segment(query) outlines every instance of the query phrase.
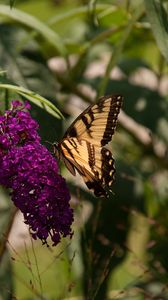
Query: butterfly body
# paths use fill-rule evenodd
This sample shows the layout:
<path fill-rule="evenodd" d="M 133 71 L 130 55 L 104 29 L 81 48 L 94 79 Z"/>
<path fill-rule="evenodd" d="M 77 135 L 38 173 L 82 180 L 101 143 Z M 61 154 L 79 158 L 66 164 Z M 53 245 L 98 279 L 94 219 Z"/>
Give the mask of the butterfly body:
<path fill-rule="evenodd" d="M 90 105 L 85 111 L 80 114 L 67 130 L 61 142 L 54 144 L 54 152 L 57 157 L 63 161 L 70 172 L 75 175 L 77 170 L 84 180 L 84 181 L 88 188 L 92 190 L 97 197 L 106 197 L 107 195 L 106 188 L 111 192 L 111 187 L 114 180 L 115 169 L 114 162 L 111 151 L 104 147 L 111 140 L 115 130 L 118 116 L 122 103 L 123 98 L 119 95 L 115 95 L 113 96 L 106 96 L 100 98 L 97 104 Z"/>

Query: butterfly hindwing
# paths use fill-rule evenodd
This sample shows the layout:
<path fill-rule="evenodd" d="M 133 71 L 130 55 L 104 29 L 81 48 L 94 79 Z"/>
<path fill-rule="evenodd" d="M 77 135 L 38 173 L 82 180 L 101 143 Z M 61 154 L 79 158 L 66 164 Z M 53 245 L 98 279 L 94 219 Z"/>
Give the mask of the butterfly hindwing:
<path fill-rule="evenodd" d="M 115 171 L 114 162 L 111 152 L 107 149 L 105 147 L 101 148 L 99 146 L 91 144 L 86 141 L 82 141 L 77 144 L 77 139 L 66 139 L 61 145 L 61 151 L 63 154 L 63 159 L 65 164 L 71 173 L 74 175 L 72 168 L 73 166 L 83 178 L 84 181 L 88 188 L 92 190 L 96 196 L 102 197 L 103 196 L 107 197 L 106 187 L 111 191 L 111 186 L 114 179 L 114 175 Z M 79 145 L 76 148 L 71 146 L 73 144 Z"/>
<path fill-rule="evenodd" d="M 115 130 L 118 116 L 122 103 L 122 96 L 107 96 L 100 98 L 98 103 L 90 106 L 81 114 L 77 118 L 68 129 L 58 147 L 62 158 L 65 164 L 71 173 L 75 176 L 75 169 L 82 176 L 85 183 L 89 189 L 93 190 L 94 194 L 100 197 L 107 196 L 106 188 L 111 191 L 111 186 L 114 180 L 114 175 L 115 171 L 114 160 L 111 153 L 107 148 L 103 147 L 111 140 Z"/>
<path fill-rule="evenodd" d="M 89 180 L 88 176 L 84 176 L 84 180 L 88 188 L 92 190 L 96 196 L 101 197 L 107 197 L 106 186 L 109 191 L 111 190 L 111 186 L 114 180 L 115 168 L 114 164 L 114 160 L 111 153 L 108 149 L 104 148 L 102 148 L 100 153 L 99 155 L 100 161 L 99 159 L 98 163 L 96 159 L 95 164 L 91 165 L 91 167 L 93 174 L 93 178 Z"/>

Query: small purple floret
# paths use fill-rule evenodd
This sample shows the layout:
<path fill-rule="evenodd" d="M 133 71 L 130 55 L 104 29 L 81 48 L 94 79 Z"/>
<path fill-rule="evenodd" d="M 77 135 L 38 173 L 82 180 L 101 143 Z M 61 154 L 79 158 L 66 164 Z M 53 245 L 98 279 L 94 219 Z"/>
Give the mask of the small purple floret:
<path fill-rule="evenodd" d="M 11 110 L 6 111 L 4 116 L 0 116 L 0 184 L 11 189 L 11 196 L 14 203 L 22 212 L 24 216 L 25 223 L 29 225 L 30 231 L 34 239 L 40 238 L 44 244 L 50 235 L 53 245 L 59 244 L 61 237 L 72 236 L 71 225 L 73 221 L 73 212 L 69 205 L 70 195 L 64 179 L 58 173 L 58 166 L 56 161 L 45 147 L 40 144 L 40 137 L 37 132 L 38 126 L 37 122 L 32 119 L 30 113 L 24 109 L 30 109 L 30 105 L 27 103 L 24 105 L 18 101 L 13 101 Z"/>

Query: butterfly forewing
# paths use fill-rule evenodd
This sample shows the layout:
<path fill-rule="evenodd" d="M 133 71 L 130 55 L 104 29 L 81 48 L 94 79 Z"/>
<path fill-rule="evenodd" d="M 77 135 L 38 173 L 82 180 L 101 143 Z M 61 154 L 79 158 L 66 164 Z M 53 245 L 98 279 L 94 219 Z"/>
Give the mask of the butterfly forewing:
<path fill-rule="evenodd" d="M 105 97 L 101 97 L 98 103 L 90 106 L 81 114 L 78 117 L 72 124 L 69 128 L 65 134 L 64 138 L 71 137 L 76 137 L 79 141 L 84 139 L 89 141 L 93 144 L 93 139 L 95 144 L 103 146 L 108 143 L 111 139 L 116 127 L 117 119 L 122 103 L 122 96 L 107 96 Z"/>
<path fill-rule="evenodd" d="M 114 180 L 115 167 L 114 166 L 114 160 L 110 151 L 104 147 L 112 138 L 115 130 L 118 116 L 122 103 L 122 96 L 107 96 L 100 98 L 98 103 L 90 106 L 74 121 L 65 134 L 63 139 L 59 144 L 59 149 L 66 165 L 72 174 L 75 175 L 75 168 L 83 178 L 88 188 L 92 190 L 96 196 L 107 196 L 107 193 L 105 189 L 111 190 L 111 186 Z"/>

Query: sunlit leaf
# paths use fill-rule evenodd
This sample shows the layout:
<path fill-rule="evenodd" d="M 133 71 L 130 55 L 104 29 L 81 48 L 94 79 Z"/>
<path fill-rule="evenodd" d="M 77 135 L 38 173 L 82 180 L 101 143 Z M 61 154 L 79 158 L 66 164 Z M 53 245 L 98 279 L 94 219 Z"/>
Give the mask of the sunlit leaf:
<path fill-rule="evenodd" d="M 57 51 L 61 56 L 65 56 L 66 54 L 66 50 L 65 45 L 64 45 L 62 40 L 59 35 L 48 26 L 44 24 L 45 23 L 38 20 L 38 19 L 31 15 L 14 8 L 11 10 L 9 6 L 4 5 L 0 5 L 0 15 L 8 18 L 13 21 L 21 24 L 27 27 L 36 31 L 42 35 L 44 39 L 50 43 Z"/>
<path fill-rule="evenodd" d="M 162 54 L 168 62 L 168 50 L 167 52 L 168 46 L 168 30 L 167 32 L 168 24 L 168 15 L 162 4 L 162 2 L 157 0 L 145 0 L 145 2 L 148 18 L 151 24 L 151 28 L 153 32 L 155 38 L 159 48 Z"/>
<path fill-rule="evenodd" d="M 0 84 L 0 88 L 7 89 L 14 91 L 20 95 L 27 99 L 38 106 L 44 109 L 49 113 L 54 116 L 58 118 L 63 118 L 63 116 L 60 111 L 56 108 L 54 104 L 53 104 L 49 101 L 43 97 L 29 90 L 22 87 L 17 86 L 8 84 Z"/>
<path fill-rule="evenodd" d="M 88 15 L 88 5 L 84 6 L 76 7 L 68 11 L 66 11 L 63 13 L 55 16 L 50 19 L 48 23 L 51 25 L 53 25 L 66 20 L 78 17 L 80 18 L 84 16 Z M 95 8 L 95 12 L 97 13 L 101 13 L 102 12 L 110 9 L 111 11 L 111 3 L 110 5 L 106 4 L 97 4 Z"/>

